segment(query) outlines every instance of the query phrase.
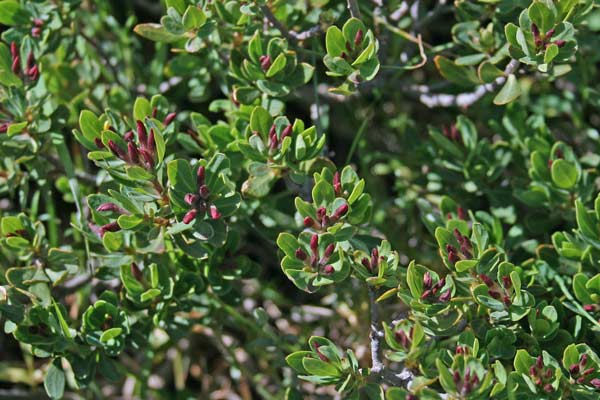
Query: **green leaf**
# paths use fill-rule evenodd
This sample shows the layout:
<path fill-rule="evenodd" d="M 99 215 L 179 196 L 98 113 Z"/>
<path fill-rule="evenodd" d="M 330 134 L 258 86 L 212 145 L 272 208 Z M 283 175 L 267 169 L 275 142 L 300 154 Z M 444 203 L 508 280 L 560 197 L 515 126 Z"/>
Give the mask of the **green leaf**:
<path fill-rule="evenodd" d="M 200 28 L 206 22 L 207 18 L 203 11 L 197 7 L 191 5 L 187 7 L 187 8 L 184 14 L 183 13 L 182 23 L 187 30 L 196 29 Z"/>
<path fill-rule="evenodd" d="M 447 58 L 438 55 L 434 59 L 435 64 L 439 72 L 445 79 L 462 86 L 472 86 L 480 81 L 472 69 L 462 66 L 457 65 L 452 61 Z"/>
<path fill-rule="evenodd" d="M 268 78 L 272 77 L 285 68 L 287 60 L 285 55 L 284 53 L 280 53 L 274 60 L 269 68 L 266 73 L 266 77 Z"/>
<path fill-rule="evenodd" d="M 4 0 L 0 2 L 0 24 L 9 26 L 25 24 L 28 23 L 29 18 L 29 14 L 26 10 L 22 8 L 18 1 L 14 0 Z"/>
<path fill-rule="evenodd" d="M 59 399 L 63 397 L 65 385 L 65 374 L 60 365 L 60 359 L 56 359 L 51 362 L 44 379 L 44 387 L 48 396 L 53 399 Z"/>
<path fill-rule="evenodd" d="M 500 91 L 495 97 L 493 101 L 495 105 L 503 105 L 511 102 L 520 96 L 521 92 L 520 86 L 514 74 L 510 74 L 507 79 L 504 85 Z"/>
<path fill-rule="evenodd" d="M 287 255 L 291 257 L 295 257 L 295 252 L 299 245 L 298 241 L 293 235 L 284 232 L 279 235 L 277 239 L 277 244 L 282 251 Z"/>
<path fill-rule="evenodd" d="M 576 209 L 576 218 L 577 224 L 582 233 L 589 238 L 597 240 L 599 235 L 597 225 L 597 221 L 594 220 L 595 212 L 588 212 L 581 200 L 577 199 L 575 203 Z"/>
<path fill-rule="evenodd" d="M 485 83 L 489 83 L 493 82 L 498 78 L 504 75 L 502 70 L 501 70 L 494 65 L 488 61 L 481 63 L 478 69 L 478 75 L 481 81 Z"/>
<path fill-rule="evenodd" d="M 567 161 L 562 159 L 558 159 L 552 163 L 551 174 L 552 180 L 556 186 L 562 189 L 572 189 L 576 184 L 578 180 L 579 176 L 578 170 L 574 165 Z"/>
<path fill-rule="evenodd" d="M 150 103 L 147 99 L 142 97 L 138 97 L 135 101 L 133 109 L 133 115 L 135 120 L 144 121 L 145 118 L 151 115 L 152 111 L 152 108 Z"/>
<path fill-rule="evenodd" d="M 272 117 L 267 110 L 260 106 L 254 108 L 250 117 L 250 127 L 252 131 L 256 131 L 260 133 L 262 137 L 266 137 L 273 123 Z"/>
<path fill-rule="evenodd" d="M 326 35 L 326 46 L 327 54 L 332 57 L 339 57 L 345 50 L 345 40 L 342 32 L 337 26 L 332 26 L 327 29 Z"/>
<path fill-rule="evenodd" d="M 123 330 L 123 329 L 119 327 L 116 327 L 105 330 L 100 337 L 100 341 L 104 343 L 105 343 L 115 338 L 121 334 Z"/>
<path fill-rule="evenodd" d="M 169 32 L 166 28 L 159 24 L 155 23 L 144 23 L 135 25 L 134 32 L 143 37 L 150 40 L 159 42 L 170 43 L 178 40 L 183 36 L 173 34 Z"/>
<path fill-rule="evenodd" d="M 102 129 L 103 128 L 102 124 L 96 116 L 95 114 L 87 110 L 83 110 L 80 115 L 79 120 L 79 124 L 81 131 L 86 139 L 93 143 L 95 138 L 100 138 Z"/>
<path fill-rule="evenodd" d="M 302 365 L 307 372 L 312 375 L 323 376 L 340 376 L 340 371 L 336 367 L 329 363 L 313 358 L 305 357 L 302 361 Z"/>
<path fill-rule="evenodd" d="M 553 61 L 555 57 L 559 54 L 559 49 L 557 45 L 555 44 L 550 44 L 546 49 L 544 56 L 544 63 L 549 63 Z"/>

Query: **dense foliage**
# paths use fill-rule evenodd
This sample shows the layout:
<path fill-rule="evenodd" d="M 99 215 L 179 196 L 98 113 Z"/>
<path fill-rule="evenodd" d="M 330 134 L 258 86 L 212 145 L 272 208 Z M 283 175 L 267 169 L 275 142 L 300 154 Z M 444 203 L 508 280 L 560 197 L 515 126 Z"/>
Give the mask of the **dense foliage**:
<path fill-rule="evenodd" d="M 103 0 L 0 0 L 0 321 L 0 397 L 275 399 L 596 399 L 600 397 L 600 112 L 600 7 L 596 0 L 254 0 Z"/>

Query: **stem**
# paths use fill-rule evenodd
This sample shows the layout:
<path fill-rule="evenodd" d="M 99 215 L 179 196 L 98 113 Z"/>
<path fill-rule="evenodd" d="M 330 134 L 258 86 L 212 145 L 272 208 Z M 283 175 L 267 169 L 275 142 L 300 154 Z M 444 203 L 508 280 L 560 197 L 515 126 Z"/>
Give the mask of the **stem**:
<path fill-rule="evenodd" d="M 358 146 L 358 143 L 362 137 L 362 136 L 366 130 L 366 127 L 369 121 L 369 119 L 365 119 L 359 128 L 359 129 L 351 145 L 348 155 L 346 159 L 346 165 L 350 164 L 350 162 L 357 146 Z"/>
<path fill-rule="evenodd" d="M 359 8 L 357 0 L 348 0 L 347 3 L 347 7 L 350 13 L 351 17 L 360 19 L 361 18 L 361 14 Z"/>
<path fill-rule="evenodd" d="M 51 188 L 49 184 L 45 184 L 41 189 L 43 194 L 45 205 L 46 211 L 48 215 L 48 237 L 50 246 L 54 247 L 58 246 L 59 226 L 58 228 L 57 220 L 56 209 L 54 201 L 52 197 L 52 193 Z"/>
<path fill-rule="evenodd" d="M 380 375 L 383 373 L 384 367 L 381 357 L 381 339 L 383 338 L 384 334 L 380 327 L 379 314 L 379 307 L 376 301 L 377 295 L 375 288 L 369 286 L 370 325 L 370 341 L 372 365 L 371 369 L 371 373 L 375 375 Z"/>

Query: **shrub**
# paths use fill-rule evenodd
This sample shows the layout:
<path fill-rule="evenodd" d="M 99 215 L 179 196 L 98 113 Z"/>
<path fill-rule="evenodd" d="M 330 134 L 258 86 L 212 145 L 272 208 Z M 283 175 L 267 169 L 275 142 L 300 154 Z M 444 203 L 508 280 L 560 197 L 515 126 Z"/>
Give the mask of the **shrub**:
<path fill-rule="evenodd" d="M 597 399 L 600 395 L 600 293 L 599 96 L 597 76 L 600 14 L 595 1 L 435 1 L 281 0 L 49 1 L 0 0 L 0 315 L 5 333 L 0 337 L 0 397 L 46 395 L 52 398 L 234 398 L 459 399 Z"/>

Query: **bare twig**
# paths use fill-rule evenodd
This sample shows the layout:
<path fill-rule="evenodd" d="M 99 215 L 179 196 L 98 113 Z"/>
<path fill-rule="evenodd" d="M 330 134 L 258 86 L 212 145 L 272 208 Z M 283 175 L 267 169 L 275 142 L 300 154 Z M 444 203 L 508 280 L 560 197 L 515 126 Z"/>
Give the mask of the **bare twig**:
<path fill-rule="evenodd" d="M 347 0 L 347 7 L 350 13 L 351 17 L 357 18 L 359 19 L 361 18 L 361 14 L 359 8 L 357 0 Z"/>
<path fill-rule="evenodd" d="M 294 31 L 287 28 L 282 22 L 277 19 L 268 6 L 264 5 L 260 7 L 260 8 L 269 24 L 273 26 L 279 30 L 287 39 L 294 41 L 302 41 L 317 35 L 322 32 L 320 25 L 316 25 L 306 30 L 299 32 Z"/>
<path fill-rule="evenodd" d="M 494 82 L 487 84 L 483 84 L 477 87 L 475 91 L 457 94 L 430 94 L 428 86 L 414 86 L 410 89 L 419 93 L 420 93 L 419 100 L 425 105 L 430 108 L 439 107 L 449 107 L 454 106 L 463 107 L 469 107 L 480 99 L 486 94 L 495 90 L 506 81 L 507 77 L 517 69 L 519 65 L 519 61 L 513 59 L 509 62 L 504 71 L 504 76 L 497 78 Z"/>
<path fill-rule="evenodd" d="M 372 365 L 371 373 L 375 375 L 382 375 L 384 367 L 381 357 L 381 339 L 385 336 L 380 326 L 379 315 L 379 307 L 376 301 L 377 297 L 376 290 L 369 285 L 369 295 L 370 317 L 370 341 Z"/>

